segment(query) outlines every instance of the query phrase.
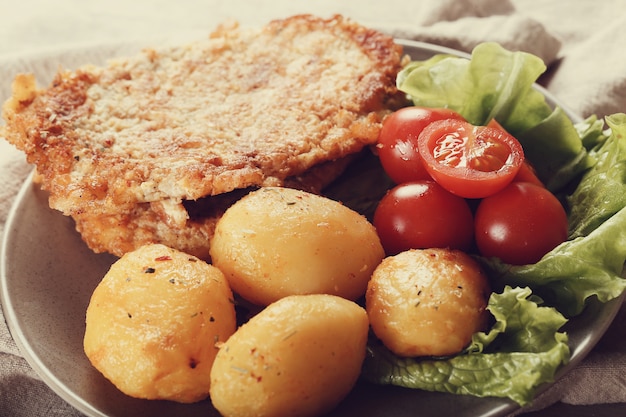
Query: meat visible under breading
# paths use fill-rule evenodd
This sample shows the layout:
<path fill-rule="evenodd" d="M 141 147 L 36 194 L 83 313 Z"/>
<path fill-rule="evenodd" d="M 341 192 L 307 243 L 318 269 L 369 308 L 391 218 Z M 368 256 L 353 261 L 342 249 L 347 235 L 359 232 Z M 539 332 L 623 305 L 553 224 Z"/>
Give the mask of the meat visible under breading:
<path fill-rule="evenodd" d="M 93 250 L 121 255 L 145 243 L 158 242 L 205 258 L 215 221 L 239 190 L 268 185 L 282 186 L 294 181 L 305 187 L 313 167 L 319 171 L 312 177 L 332 179 L 340 169 L 332 163 L 357 152 L 375 141 L 390 100 L 396 96 L 395 77 L 401 66 L 401 48 L 389 37 L 339 16 L 323 19 L 306 14 L 271 22 L 263 28 L 246 29 L 233 25 L 220 27 L 206 39 L 188 45 L 146 50 L 136 56 L 111 61 L 104 67 L 86 66 L 73 71 L 60 71 L 47 89 L 37 90 L 33 76 L 17 75 L 13 95 L 2 108 L 6 124 L 0 134 L 27 154 L 28 161 L 35 164 L 43 188 L 50 193 L 50 206 L 74 218 L 78 232 Z"/>

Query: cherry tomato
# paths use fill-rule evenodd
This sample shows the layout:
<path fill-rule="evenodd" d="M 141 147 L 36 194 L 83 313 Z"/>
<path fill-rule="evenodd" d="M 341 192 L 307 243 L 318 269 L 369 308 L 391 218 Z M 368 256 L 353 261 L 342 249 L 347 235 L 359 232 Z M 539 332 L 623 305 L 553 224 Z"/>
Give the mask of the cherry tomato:
<path fill-rule="evenodd" d="M 497 257 L 507 263 L 517 265 L 535 263 L 556 246 L 566 240 L 568 229 L 566 212 L 557 198 L 545 188 L 528 182 L 513 182 L 501 191 L 482 200 L 479 204 L 475 214 L 475 238 L 478 250 L 485 257 Z"/>
<path fill-rule="evenodd" d="M 448 192 L 431 179 L 404 183 L 393 188 L 382 198 L 374 214 L 373 223 L 376 228 L 386 253 L 392 255 L 412 248 L 416 249 L 431 248 L 452 248 L 467 251 L 472 248 L 474 230 L 472 213 L 466 200 Z"/>
<path fill-rule="evenodd" d="M 491 119 L 487 124 L 487 125 L 485 126 L 494 128 L 499 129 L 506 132 L 506 129 L 495 119 Z"/>
<path fill-rule="evenodd" d="M 542 187 L 546 187 L 541 180 L 537 176 L 535 170 L 531 164 L 526 160 L 525 160 L 518 172 L 513 180 L 515 182 L 528 182 Z"/>
<path fill-rule="evenodd" d="M 385 171 L 396 184 L 417 180 L 430 179 L 430 175 L 424 168 L 417 150 L 417 142 L 419 134 L 426 126 L 434 121 L 448 119 L 463 120 L 462 116 L 452 110 L 443 108 L 429 108 L 413 106 L 403 108 L 393 113 L 386 118 L 380 131 L 377 146 L 380 161 Z"/>
<path fill-rule="evenodd" d="M 540 186 L 545 187 L 542 181 L 537 177 L 535 169 L 529 161 L 525 159 L 513 181 L 522 182 L 530 182 Z M 491 119 L 487 125 L 487 127 L 492 127 L 506 132 L 506 131 L 499 122 L 496 121 L 496 119 Z"/>
<path fill-rule="evenodd" d="M 481 198 L 494 194 L 510 183 L 516 175 L 525 159 L 521 144 L 512 136 L 505 131 L 493 127 L 476 126 L 464 121 L 448 119 L 431 123 L 423 130 L 418 139 L 418 150 L 426 169 L 435 181 L 452 193 L 465 198 Z"/>

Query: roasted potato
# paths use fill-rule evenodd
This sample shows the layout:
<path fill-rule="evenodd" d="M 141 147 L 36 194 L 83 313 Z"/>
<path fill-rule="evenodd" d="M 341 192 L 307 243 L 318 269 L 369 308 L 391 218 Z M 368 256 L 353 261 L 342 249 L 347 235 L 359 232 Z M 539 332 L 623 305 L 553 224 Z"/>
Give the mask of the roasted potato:
<path fill-rule="evenodd" d="M 216 409 L 225 417 L 301 417 L 321 415 L 335 407 L 351 390 L 358 378 L 365 355 L 367 338 L 369 326 L 365 310 L 354 302 L 336 296 L 315 294 L 289 296 L 269 305 L 245 324 L 220 348 L 211 373 L 211 399 Z"/>
<path fill-rule="evenodd" d="M 236 320 L 231 291 L 222 273 L 216 268 L 192 256 L 156 244 L 142 247 L 125 255 L 113 264 L 93 293 L 86 314 L 86 328 L 84 338 L 84 351 L 93 365 L 120 390 L 130 396 L 147 399 L 163 399 L 186 403 L 201 400 L 208 397 L 211 367 L 218 350 L 216 344 L 223 342 L 236 330 Z"/>
<path fill-rule="evenodd" d="M 366 307 L 373 332 L 391 351 L 400 356 L 444 356 L 456 354 L 469 344 L 473 333 L 484 329 L 488 319 L 486 307 L 491 292 L 487 278 L 478 263 L 464 252 L 446 249 L 408 250 L 385 259 L 374 272 L 366 293 Z"/>
<path fill-rule="evenodd" d="M 354 301 L 363 295 L 372 272 L 385 255 L 376 231 L 364 216 L 331 199 L 301 191 L 286 188 L 268 187 L 252 192 L 231 206 L 217 224 L 210 251 L 212 263 L 223 271 L 234 292 L 251 302 L 263 306 L 289 295 L 321 293 L 337 295 Z"/>

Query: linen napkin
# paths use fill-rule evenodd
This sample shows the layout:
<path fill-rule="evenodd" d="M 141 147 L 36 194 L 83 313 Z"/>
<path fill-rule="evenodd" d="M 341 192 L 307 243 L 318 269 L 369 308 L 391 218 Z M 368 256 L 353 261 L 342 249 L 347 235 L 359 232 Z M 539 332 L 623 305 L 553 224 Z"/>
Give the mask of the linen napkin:
<path fill-rule="evenodd" d="M 159 44 L 163 41 L 176 43 L 203 36 L 224 20 L 237 19 L 244 25 L 263 24 L 272 19 L 305 12 L 326 16 L 340 13 L 399 38 L 430 42 L 470 52 L 479 42 L 498 41 L 510 50 L 524 50 L 540 56 L 551 68 L 547 86 L 581 115 L 594 113 L 602 115 L 626 109 L 626 61 L 616 54 L 607 58 L 597 45 L 609 43 L 614 52 L 626 40 L 622 34 L 618 36 L 620 20 L 598 31 L 595 37 L 577 43 L 563 55 L 563 39 L 549 31 L 544 23 L 553 21 L 545 16 L 533 17 L 516 9 L 514 2 L 506 0 L 442 0 L 438 2 L 393 0 L 368 4 L 358 1 L 321 0 L 316 2 L 276 0 L 251 3 L 236 0 L 226 3 L 218 1 L 182 0 L 178 2 L 156 2 L 111 0 L 106 8 L 72 0 L 47 1 L 37 0 L 37 9 L 27 2 L 16 5 L 22 13 L 30 14 L 32 22 L 0 26 L 0 101 L 4 102 L 10 95 L 10 82 L 17 72 L 33 72 L 42 86 L 47 84 L 59 67 L 73 69 L 83 64 L 102 64 L 110 57 L 132 54 L 144 46 Z M 626 382 L 623 371 L 626 367 L 626 338 L 609 336 L 626 334 L 625 320 L 616 320 L 605 338 L 586 360 L 537 399 L 532 409 L 541 408 L 558 401 L 580 404 L 608 402 L 626 402 Z M 77 416 L 81 415 L 48 388 L 23 359 L 0 314 L 0 416 Z M 32 168 L 26 163 L 22 154 L 0 139 L 0 178 L 4 181 L 0 190 L 0 235 L 4 229 L 8 211 L 19 188 Z M 26 27 L 33 28 L 41 43 L 14 38 L 15 33 L 25 34 Z M 601 75 L 590 58 L 611 64 Z M 63 44 L 54 46 L 44 42 L 51 32 Z M 56 18 L 69 23 L 52 27 L 48 22 Z M 564 19 L 570 3 L 562 7 L 562 14 L 553 19 Z M 526 8 L 531 0 L 520 1 Z M 32 44 L 41 45 L 34 53 Z M 582 382 L 591 380 L 603 383 Z"/>

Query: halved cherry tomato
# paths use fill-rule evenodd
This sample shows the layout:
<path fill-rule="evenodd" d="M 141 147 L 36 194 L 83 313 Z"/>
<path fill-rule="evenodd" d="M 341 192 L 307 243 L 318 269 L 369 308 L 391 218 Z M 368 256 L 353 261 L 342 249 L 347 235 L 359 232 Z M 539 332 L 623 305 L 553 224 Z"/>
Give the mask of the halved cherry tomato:
<path fill-rule="evenodd" d="M 517 174 L 524 160 L 522 145 L 512 136 L 503 130 L 485 126 L 476 126 L 464 121 L 448 119 L 431 123 L 423 130 L 418 139 L 418 150 L 426 169 L 435 181 L 452 193 L 465 198 L 481 198 L 494 194 L 509 184 Z"/>
<path fill-rule="evenodd" d="M 417 180 L 430 179 L 430 175 L 424 168 L 417 149 L 418 136 L 425 127 L 434 121 L 447 119 L 464 120 L 461 115 L 449 109 L 441 108 L 430 108 L 414 106 L 400 109 L 387 117 L 384 122 L 378 138 L 377 148 L 379 157 L 384 170 L 396 184 Z"/>
<path fill-rule="evenodd" d="M 404 183 L 393 188 L 382 198 L 374 214 L 373 223 L 376 228 L 382 244 L 387 254 L 392 255 L 409 249 L 432 248 L 453 248 L 467 251 L 472 248 L 474 230 L 473 215 L 466 200 L 450 193 L 431 179 Z"/>
<path fill-rule="evenodd" d="M 563 207 L 557 198 L 545 188 L 528 182 L 513 182 L 498 193 L 481 200 L 475 214 L 475 239 L 479 252 L 485 257 L 497 257 L 507 263 L 517 265 L 535 263 L 556 246 L 566 240 L 568 229 L 567 216 Z"/>

